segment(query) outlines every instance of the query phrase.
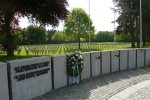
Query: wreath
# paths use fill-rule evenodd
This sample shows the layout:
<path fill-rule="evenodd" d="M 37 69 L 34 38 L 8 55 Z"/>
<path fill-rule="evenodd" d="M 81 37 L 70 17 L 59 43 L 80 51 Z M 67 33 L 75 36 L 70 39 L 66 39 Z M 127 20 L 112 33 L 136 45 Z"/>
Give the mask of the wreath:
<path fill-rule="evenodd" d="M 75 53 L 68 56 L 67 57 L 67 75 L 69 76 L 76 77 L 80 75 L 81 75 L 83 68 L 83 55 L 82 57 L 81 52 L 75 52 Z"/>

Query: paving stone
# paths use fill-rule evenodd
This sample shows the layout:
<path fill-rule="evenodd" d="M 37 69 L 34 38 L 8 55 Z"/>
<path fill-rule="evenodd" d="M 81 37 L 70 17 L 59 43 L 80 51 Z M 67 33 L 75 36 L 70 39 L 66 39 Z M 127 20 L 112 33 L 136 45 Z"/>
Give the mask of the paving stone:
<path fill-rule="evenodd" d="M 114 96 L 110 99 L 108 100 L 124 100 L 118 97 Z"/>
<path fill-rule="evenodd" d="M 117 72 L 105 75 L 82 81 L 79 85 L 72 85 L 68 87 L 61 88 L 56 90 L 54 90 L 40 97 L 38 97 L 32 100 L 107 100 L 116 94 L 126 89 L 127 88 L 132 86 L 138 83 L 142 82 L 146 80 L 150 80 L 150 68 L 148 67 L 144 67 L 146 68 L 137 69 L 126 71 Z M 149 93 L 146 93 L 145 98 L 149 98 L 148 97 L 150 98 L 150 89 L 148 88 Z M 132 99 L 131 100 L 139 100 L 137 99 L 133 99 L 135 98 L 130 96 L 130 98 L 134 98 Z M 142 98 L 143 97 L 145 96 L 141 94 Z M 135 94 L 136 96 L 139 92 L 138 90 L 137 94 Z M 144 95 L 144 91 L 143 89 L 143 93 Z M 139 96 L 136 97 L 139 98 Z M 126 99 L 129 100 L 130 100 L 130 99 Z M 116 98 L 115 100 L 117 100 Z M 149 99 L 145 99 L 147 100 Z"/>
<path fill-rule="evenodd" d="M 150 100 L 150 85 L 142 89 L 140 89 L 140 90 L 129 97 L 124 100 Z"/>

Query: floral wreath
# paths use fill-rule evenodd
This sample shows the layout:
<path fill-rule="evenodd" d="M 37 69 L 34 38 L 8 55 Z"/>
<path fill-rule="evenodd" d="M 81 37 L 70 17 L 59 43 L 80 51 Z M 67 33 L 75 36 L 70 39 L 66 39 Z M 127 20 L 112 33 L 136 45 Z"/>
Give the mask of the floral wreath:
<path fill-rule="evenodd" d="M 83 56 L 82 56 L 80 51 L 76 52 L 75 53 L 68 56 L 67 57 L 67 75 L 70 76 L 75 77 L 81 75 L 83 68 Z"/>

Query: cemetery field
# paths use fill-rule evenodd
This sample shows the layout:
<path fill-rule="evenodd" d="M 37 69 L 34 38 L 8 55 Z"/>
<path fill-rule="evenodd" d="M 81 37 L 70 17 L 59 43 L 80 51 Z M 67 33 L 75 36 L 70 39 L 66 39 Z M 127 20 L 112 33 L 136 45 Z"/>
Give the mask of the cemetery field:
<path fill-rule="evenodd" d="M 67 43 L 69 44 L 65 43 L 67 44 L 54 44 L 38 45 L 23 45 L 19 46 L 17 50 L 15 50 L 15 57 L 13 57 L 13 59 L 27 58 L 37 56 L 44 56 L 42 55 L 55 56 L 69 54 L 74 53 L 74 52 L 79 50 L 78 48 L 78 44 L 76 43 Z M 113 50 L 122 49 L 130 48 L 131 47 L 130 43 L 91 43 L 90 45 L 87 43 L 81 43 L 81 47 L 80 51 L 82 52 L 97 51 Z M 6 52 L 4 51 L 0 51 L 0 61 L 2 58 L 4 59 L 8 59 L 8 60 L 10 59 L 11 61 L 12 58 L 2 57 L 6 55 Z"/>

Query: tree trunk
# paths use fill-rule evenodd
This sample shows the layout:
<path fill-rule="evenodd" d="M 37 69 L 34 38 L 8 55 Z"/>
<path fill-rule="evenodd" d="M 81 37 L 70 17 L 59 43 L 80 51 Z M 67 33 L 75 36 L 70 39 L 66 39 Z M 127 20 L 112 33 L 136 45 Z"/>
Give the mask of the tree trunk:
<path fill-rule="evenodd" d="M 7 56 L 14 56 L 14 51 L 15 47 L 14 44 L 14 40 L 13 36 L 7 33 L 5 37 L 5 47 L 7 51 L 5 52 L 7 52 Z"/>
<path fill-rule="evenodd" d="M 14 42 L 14 38 L 11 32 L 11 26 L 10 25 L 13 14 L 9 12 L 6 12 L 4 16 L 5 16 L 5 28 L 4 26 L 5 37 L 4 44 L 3 44 L 6 49 L 7 55 L 8 56 L 14 56 L 14 48 L 15 50 Z"/>
<path fill-rule="evenodd" d="M 143 41 L 143 47 L 147 46 L 146 45 L 146 31 L 143 31 L 143 35 L 142 33 L 143 39 L 142 38 Z"/>
<path fill-rule="evenodd" d="M 137 27 L 137 32 L 135 33 L 139 33 L 139 34 L 136 34 L 136 36 L 137 48 L 140 48 L 140 35 L 139 29 Z"/>
<path fill-rule="evenodd" d="M 140 48 L 140 41 L 138 33 L 136 36 L 137 48 Z"/>
<path fill-rule="evenodd" d="M 141 42 L 137 41 L 137 48 L 140 48 L 140 43 Z"/>
<path fill-rule="evenodd" d="M 78 32 L 78 49 L 80 49 L 80 32 Z"/>
<path fill-rule="evenodd" d="M 135 48 L 135 37 L 133 31 L 131 34 L 131 42 L 132 48 Z"/>
<path fill-rule="evenodd" d="M 140 27 L 139 22 L 140 24 L 139 20 L 140 20 L 138 16 L 136 19 L 136 33 L 135 34 L 136 36 L 137 48 L 140 48 L 140 29 L 139 31 Z"/>

